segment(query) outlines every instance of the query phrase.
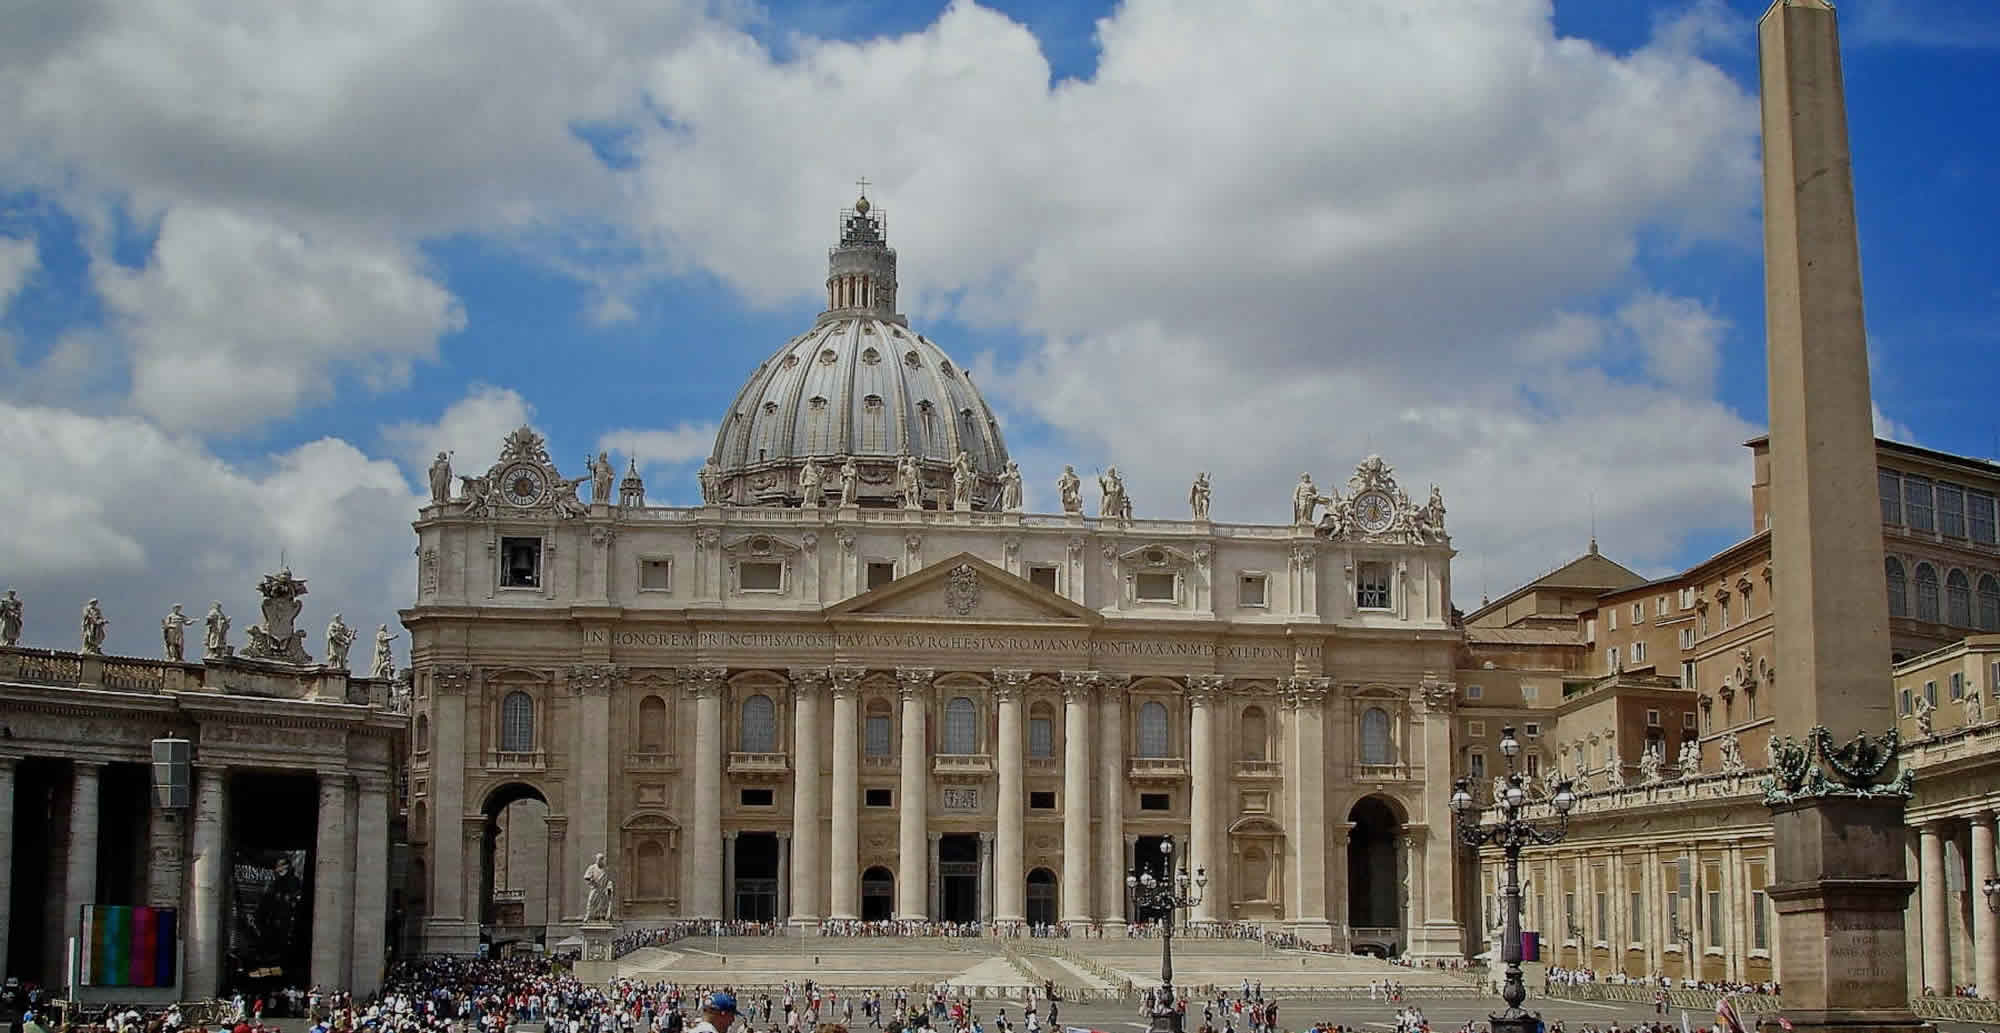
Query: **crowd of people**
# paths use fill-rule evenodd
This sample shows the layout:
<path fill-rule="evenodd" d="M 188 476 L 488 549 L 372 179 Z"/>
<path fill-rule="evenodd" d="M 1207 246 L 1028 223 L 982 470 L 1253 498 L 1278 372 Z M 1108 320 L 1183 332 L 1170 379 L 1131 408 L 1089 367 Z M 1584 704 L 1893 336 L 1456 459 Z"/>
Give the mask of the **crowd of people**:
<path fill-rule="evenodd" d="M 1730 980 L 1700 980 L 1659 975 L 1635 977 L 1617 971 L 1601 978 L 1594 970 L 1567 968 L 1553 965 L 1546 968 L 1543 988 L 1545 993 L 1556 987 L 1598 984 L 1625 986 L 1645 986 L 1663 990 L 1694 990 L 1730 994 L 1781 996 L 1782 986 L 1775 981 L 1749 982 Z"/>

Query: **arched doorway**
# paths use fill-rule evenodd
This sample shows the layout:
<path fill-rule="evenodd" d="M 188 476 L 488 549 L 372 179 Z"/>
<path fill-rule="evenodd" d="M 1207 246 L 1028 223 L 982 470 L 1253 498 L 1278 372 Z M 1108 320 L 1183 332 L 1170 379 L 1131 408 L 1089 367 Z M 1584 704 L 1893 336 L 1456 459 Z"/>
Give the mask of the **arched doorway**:
<path fill-rule="evenodd" d="M 1400 844 L 1402 820 L 1390 801 L 1376 795 L 1360 799 L 1348 813 L 1352 828 L 1348 848 L 1348 919 L 1357 953 L 1372 945 L 1385 954 L 1400 954 L 1402 918 Z"/>
<path fill-rule="evenodd" d="M 891 919 L 893 912 L 895 885 L 894 875 L 887 867 L 875 866 L 865 870 L 861 879 L 861 918 L 865 921 L 886 921 Z"/>
<path fill-rule="evenodd" d="M 1134 848 L 1133 873 L 1150 873 L 1157 879 L 1170 878 L 1169 853 L 1162 848 L 1169 836 L 1138 836 Z M 1164 908 L 1142 907 L 1135 908 L 1134 919 L 1141 922 L 1159 922 L 1171 916 L 1171 910 Z"/>
<path fill-rule="evenodd" d="M 1058 884 L 1056 874 L 1043 866 L 1030 871 L 1026 878 L 1026 920 L 1031 925 L 1053 925 L 1057 922 L 1058 906 Z"/>
<path fill-rule="evenodd" d="M 480 840 L 480 898 L 477 904 L 483 939 L 503 928 L 502 941 L 516 938 L 528 927 L 542 926 L 561 917 L 550 913 L 547 817 L 549 808 L 546 798 L 534 785 L 509 781 L 489 791 L 481 807 L 485 819 Z"/>
<path fill-rule="evenodd" d="M 950 922 L 970 922 L 979 920 L 979 878 L 980 874 L 979 839 L 977 834 L 948 834 L 940 837 L 938 844 L 938 920 Z"/>

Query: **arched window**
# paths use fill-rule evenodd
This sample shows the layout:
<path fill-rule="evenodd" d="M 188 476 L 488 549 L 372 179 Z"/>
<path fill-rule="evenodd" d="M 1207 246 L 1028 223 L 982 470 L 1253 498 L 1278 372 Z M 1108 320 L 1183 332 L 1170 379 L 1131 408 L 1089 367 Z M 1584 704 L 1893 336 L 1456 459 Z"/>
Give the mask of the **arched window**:
<path fill-rule="evenodd" d="M 665 702 L 659 695 L 647 695 L 640 704 L 639 737 L 641 751 L 649 753 L 662 753 L 666 751 L 666 737 L 667 719 Z"/>
<path fill-rule="evenodd" d="M 1028 726 L 1028 738 L 1029 756 L 1037 758 L 1050 758 L 1054 756 L 1053 747 L 1053 730 L 1054 724 L 1053 709 L 1045 702 L 1037 702 L 1030 710 Z"/>
<path fill-rule="evenodd" d="M 1915 575 L 1916 589 L 1916 620 L 1937 623 L 1940 617 L 1939 602 L 1939 586 L 1935 570 L 1929 563 L 1921 563 L 1917 566 Z"/>
<path fill-rule="evenodd" d="M 418 753 L 427 753 L 430 748 L 430 724 L 426 715 L 419 714 L 415 720 L 414 745 L 414 751 Z"/>
<path fill-rule="evenodd" d="M 1978 584 L 1978 627 L 1983 631 L 2000 631 L 2000 580 L 1992 574 L 1982 575 Z"/>
<path fill-rule="evenodd" d="M 1390 719 L 1386 711 L 1378 707 L 1371 707 L 1363 713 L 1361 723 L 1361 763 L 1365 765 L 1386 765 L 1391 763 Z"/>
<path fill-rule="evenodd" d="M 1893 617 L 1908 617 L 1909 613 L 1906 572 L 1899 559 L 1892 556 L 1885 559 L 1889 614 Z"/>
<path fill-rule="evenodd" d="M 1250 706 L 1243 711 L 1240 722 L 1240 759 L 1248 761 L 1262 761 L 1267 759 L 1267 722 L 1263 711 L 1259 707 Z"/>
<path fill-rule="evenodd" d="M 1150 701 L 1143 704 L 1140 710 L 1138 724 L 1137 753 L 1138 757 L 1161 758 L 1168 756 L 1168 715 L 1165 705 L 1156 701 Z"/>
<path fill-rule="evenodd" d="M 759 693 L 744 700 L 741 709 L 741 722 L 739 744 L 740 751 L 747 753 L 776 753 L 775 707 L 770 697 Z"/>
<path fill-rule="evenodd" d="M 1962 570 L 1951 570 L 1947 576 L 1946 583 L 1946 623 L 1956 627 L 1972 627 L 1970 580 Z"/>
<path fill-rule="evenodd" d="M 504 697 L 501 708 L 500 751 L 505 752 L 530 752 L 534 750 L 534 705 L 532 697 L 526 692 L 514 691 Z"/>
<path fill-rule="evenodd" d="M 946 754 L 963 755 L 975 753 L 977 740 L 977 711 L 972 699 L 965 697 L 955 697 L 946 705 L 943 741 L 941 752 Z"/>

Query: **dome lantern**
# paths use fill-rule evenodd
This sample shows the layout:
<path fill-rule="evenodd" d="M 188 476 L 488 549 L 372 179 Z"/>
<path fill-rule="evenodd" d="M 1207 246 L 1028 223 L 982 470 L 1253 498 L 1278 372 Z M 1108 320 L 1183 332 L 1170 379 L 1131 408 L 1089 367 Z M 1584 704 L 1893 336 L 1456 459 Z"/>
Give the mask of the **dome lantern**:
<path fill-rule="evenodd" d="M 897 323 L 907 322 L 896 311 L 896 252 L 887 245 L 886 215 L 865 196 L 866 178 L 859 182 L 862 191 L 853 207 L 840 213 L 838 245 L 829 251 L 829 272 L 826 282 L 827 309 L 821 315 L 822 320 L 837 314 L 863 314 Z"/>

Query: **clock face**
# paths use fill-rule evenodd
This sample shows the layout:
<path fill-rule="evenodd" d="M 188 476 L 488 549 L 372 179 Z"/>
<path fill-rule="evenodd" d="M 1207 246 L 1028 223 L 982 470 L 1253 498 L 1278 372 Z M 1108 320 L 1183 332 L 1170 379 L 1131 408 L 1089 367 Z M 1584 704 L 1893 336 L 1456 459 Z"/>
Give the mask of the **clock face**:
<path fill-rule="evenodd" d="M 1355 510 L 1357 522 L 1365 532 L 1378 533 L 1388 528 L 1393 519 L 1393 507 L 1391 501 L 1384 493 L 1370 491 L 1355 500 Z"/>
<path fill-rule="evenodd" d="M 513 505 L 523 507 L 532 506 L 540 500 L 546 489 L 546 481 L 541 471 L 533 466 L 517 465 L 506 470 L 502 475 L 500 485 L 507 501 Z"/>

